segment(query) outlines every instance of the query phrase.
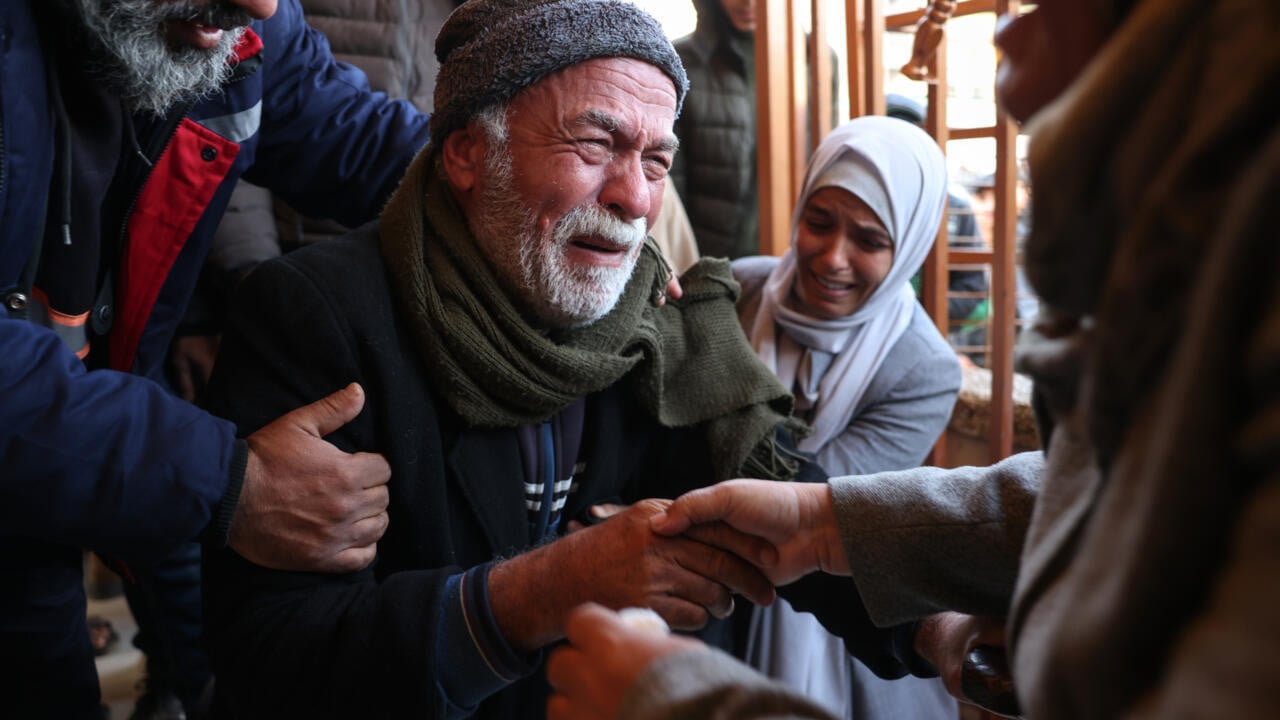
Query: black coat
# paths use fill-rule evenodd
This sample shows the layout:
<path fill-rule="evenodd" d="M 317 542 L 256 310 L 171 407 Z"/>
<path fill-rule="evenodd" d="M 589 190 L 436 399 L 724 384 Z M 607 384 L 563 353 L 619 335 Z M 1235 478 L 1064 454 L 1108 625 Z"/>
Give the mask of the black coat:
<path fill-rule="evenodd" d="M 284 413 L 358 380 L 368 396 L 361 415 L 328 438 L 342 449 L 381 452 L 391 465 L 390 524 L 372 568 L 344 576 L 267 571 L 227 551 L 206 561 L 206 621 L 220 698 L 242 717 L 439 717 L 444 702 L 435 683 L 437 620 L 446 578 L 466 569 L 525 549 L 528 543 L 520 453 L 514 429 L 478 430 L 467 428 L 431 386 L 380 256 L 376 226 L 367 226 L 347 237 L 311 246 L 264 264 L 251 274 L 238 293 L 211 388 L 214 411 L 235 421 L 244 435 Z M 568 498 L 563 517 L 579 517 L 593 503 L 673 495 L 713 476 L 694 432 L 661 429 L 638 408 L 625 379 L 612 388 L 588 397 L 578 487 Z M 496 718 L 536 718 L 544 713 L 546 690 L 540 670 L 484 701 L 477 715 Z"/>

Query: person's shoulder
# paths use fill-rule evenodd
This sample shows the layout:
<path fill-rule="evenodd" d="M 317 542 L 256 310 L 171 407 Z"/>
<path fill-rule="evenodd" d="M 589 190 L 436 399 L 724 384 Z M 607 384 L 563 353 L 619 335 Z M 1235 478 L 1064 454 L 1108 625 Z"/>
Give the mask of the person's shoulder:
<path fill-rule="evenodd" d="M 273 268 L 277 274 L 307 277 L 317 287 L 337 291 L 344 288 L 368 288 L 385 284 L 385 266 L 380 249 L 379 222 L 374 221 L 341 236 L 312 243 L 266 262 L 258 269 Z"/>
<path fill-rule="evenodd" d="M 754 286 L 762 284 L 768 276 L 779 263 L 781 258 L 773 256 L 748 256 L 735 259 L 731 262 L 731 267 L 734 277 L 745 289 L 749 284 Z"/>
<path fill-rule="evenodd" d="M 705 62 L 714 45 L 713 39 L 708 37 L 706 32 L 695 31 L 672 41 L 672 45 L 683 62 L 687 65 L 691 62 Z"/>
<path fill-rule="evenodd" d="M 327 312 L 346 318 L 345 323 L 364 332 L 388 327 L 397 316 L 394 310 L 396 304 L 392 283 L 381 254 L 377 223 L 371 223 L 345 235 L 312 243 L 259 264 L 235 289 L 235 302 L 240 314 L 259 312 L 245 309 L 278 304 L 293 308 L 328 308 Z"/>
<path fill-rule="evenodd" d="M 916 352 L 924 352 L 930 355 L 939 355 L 954 356 L 954 352 L 924 308 L 917 302 L 913 309 L 912 316 L 907 328 L 898 342 L 908 344 Z"/>
<path fill-rule="evenodd" d="M 962 370 L 955 352 L 939 332 L 923 308 L 917 303 L 908 326 L 889 351 L 877 370 L 864 397 L 864 402 L 877 402 L 883 399 L 902 395 L 911 397 L 959 392 L 962 381 Z"/>
<path fill-rule="evenodd" d="M 764 286 L 771 272 L 779 264 L 780 258 L 769 256 L 749 256 L 736 259 L 731 262 L 731 267 L 735 280 L 739 283 L 740 289 L 737 304 L 740 322 L 749 328 L 759 309 Z"/>
<path fill-rule="evenodd" d="M 957 379 L 959 375 L 959 363 L 954 350 L 940 332 L 922 306 L 917 302 L 908 326 L 891 350 L 889 357 L 883 365 L 908 366 L 906 367 L 925 365 L 938 370 L 944 370 L 954 367 Z"/>
<path fill-rule="evenodd" d="M 315 267 L 343 263 L 360 266 L 373 262 L 382 263 L 380 251 L 380 222 L 375 220 L 338 236 L 308 244 L 283 256 L 299 264 Z"/>

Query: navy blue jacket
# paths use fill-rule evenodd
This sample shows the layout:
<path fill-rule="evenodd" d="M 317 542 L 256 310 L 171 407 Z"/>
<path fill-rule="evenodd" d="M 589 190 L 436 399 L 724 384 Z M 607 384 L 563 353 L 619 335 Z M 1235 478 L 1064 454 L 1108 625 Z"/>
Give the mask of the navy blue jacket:
<path fill-rule="evenodd" d="M 297 0 L 282 0 L 274 17 L 254 24 L 236 50 L 237 74 L 223 92 L 158 125 L 157 136 L 140 138 L 142 148 L 155 147 L 154 170 L 137 188 L 123 234 L 123 251 L 117 261 L 109 365 L 120 372 L 87 371 L 50 331 L 14 318 L 23 268 L 42 228 L 55 157 L 54 124 L 33 1 L 5 1 L 0 4 L 0 298 L 0 466 L 0 533 L 94 548 L 127 557 L 162 551 L 174 542 L 195 537 L 217 517 L 224 526 L 239 489 L 233 426 L 171 397 L 154 384 L 131 376 L 159 377 L 165 355 L 236 179 L 241 175 L 272 190 L 302 212 L 355 225 L 375 216 L 414 153 L 427 140 L 426 118 L 407 104 L 372 92 L 360 71 L 335 61 L 323 36 L 306 26 Z"/>
<path fill-rule="evenodd" d="M 120 229 L 103 230 L 104 247 L 124 248 L 110 259 L 115 292 L 94 308 L 114 310 L 104 369 L 88 370 L 54 332 L 20 318 L 23 270 L 43 231 L 46 203 L 55 174 L 56 125 L 37 20 L 32 11 L 49 0 L 0 0 L 0 589 L 0 639 L 17 665 L 0 661 L 0 692 L 13 703 L 5 709 L 15 717 L 99 718 L 98 683 L 88 642 L 80 567 L 82 546 L 127 559 L 158 556 L 205 531 L 210 539 L 224 538 L 243 475 L 246 445 L 234 438 L 234 426 L 169 395 L 157 382 L 169 342 L 184 310 L 233 186 L 240 175 L 269 188 L 303 212 L 356 225 L 374 217 L 414 154 L 427 140 L 426 118 L 406 103 L 371 92 L 362 72 L 335 61 L 323 36 L 307 27 L 297 0 L 282 0 L 274 17 L 254 24 L 234 53 L 235 73 L 222 92 L 162 119 L 135 118 L 151 170 L 131 187 L 122 173 L 109 201 L 132 208 Z M 46 27 L 45 32 L 65 35 L 66 28 Z M 77 60 L 64 54 L 58 66 Z"/>

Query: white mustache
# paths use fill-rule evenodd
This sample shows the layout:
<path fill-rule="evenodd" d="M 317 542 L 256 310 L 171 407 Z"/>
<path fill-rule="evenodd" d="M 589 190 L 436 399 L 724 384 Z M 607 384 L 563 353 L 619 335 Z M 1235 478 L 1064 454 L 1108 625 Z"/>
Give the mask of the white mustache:
<path fill-rule="evenodd" d="M 574 236 L 597 235 L 630 250 L 643 243 L 647 236 L 647 225 L 644 218 L 638 218 L 629 223 L 613 215 L 596 205 L 588 205 L 573 209 L 558 222 L 553 236 L 559 245 L 567 244 Z"/>

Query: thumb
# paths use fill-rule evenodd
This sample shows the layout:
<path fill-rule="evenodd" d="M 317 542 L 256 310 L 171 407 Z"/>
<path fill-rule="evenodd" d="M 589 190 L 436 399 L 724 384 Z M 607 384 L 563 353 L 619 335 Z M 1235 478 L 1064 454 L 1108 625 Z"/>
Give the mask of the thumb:
<path fill-rule="evenodd" d="M 681 534 L 698 522 L 698 489 L 676 499 L 665 511 L 652 515 L 649 520 L 651 530 L 657 534 L 667 536 L 673 536 Z"/>
<path fill-rule="evenodd" d="M 729 483 L 722 483 L 718 485 L 696 489 L 686 493 L 674 500 L 665 511 L 650 516 L 650 529 L 659 535 L 670 536 L 681 534 L 693 526 L 723 520 L 729 517 L 734 508 L 734 496 L 732 488 L 725 486 Z"/>
<path fill-rule="evenodd" d="M 346 387 L 310 404 L 293 411 L 287 415 L 299 428 L 316 437 L 323 437 L 335 431 L 356 417 L 364 406 L 365 396 L 359 383 L 352 383 Z"/>

